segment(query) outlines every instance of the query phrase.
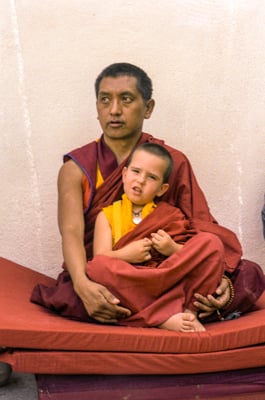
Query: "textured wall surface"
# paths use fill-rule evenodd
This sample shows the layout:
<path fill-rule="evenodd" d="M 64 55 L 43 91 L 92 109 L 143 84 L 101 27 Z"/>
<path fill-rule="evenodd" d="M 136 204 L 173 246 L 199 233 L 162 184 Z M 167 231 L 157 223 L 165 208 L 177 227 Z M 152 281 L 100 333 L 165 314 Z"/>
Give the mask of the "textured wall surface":
<path fill-rule="evenodd" d="M 101 133 L 96 117 L 94 89 L 94 78 L 105 66 L 115 61 L 128 61 L 142 66 L 153 79 L 156 107 L 153 117 L 145 124 L 145 130 L 163 138 L 188 155 L 200 184 L 206 195 L 211 211 L 220 223 L 235 231 L 241 240 L 245 257 L 257 262 L 265 268 L 265 250 L 261 218 L 265 187 L 265 89 L 265 2 L 261 0 L 164 0 L 152 2 L 141 0 L 107 0 L 103 2 L 96 0 L 0 0 L 0 132 L 0 173 L 1 185 L 0 208 L 0 255 L 53 276 L 58 273 L 62 259 L 56 213 L 57 199 L 56 180 L 63 153 L 89 141 Z"/>

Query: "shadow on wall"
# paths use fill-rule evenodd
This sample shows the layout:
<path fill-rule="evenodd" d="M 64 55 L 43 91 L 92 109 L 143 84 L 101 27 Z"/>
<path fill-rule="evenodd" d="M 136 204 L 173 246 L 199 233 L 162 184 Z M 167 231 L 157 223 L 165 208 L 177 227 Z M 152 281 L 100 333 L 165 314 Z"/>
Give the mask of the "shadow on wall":
<path fill-rule="evenodd" d="M 265 240 L 265 195 L 264 197 L 264 204 L 263 208 L 261 212 L 261 214 L 263 225 L 263 235 Z"/>

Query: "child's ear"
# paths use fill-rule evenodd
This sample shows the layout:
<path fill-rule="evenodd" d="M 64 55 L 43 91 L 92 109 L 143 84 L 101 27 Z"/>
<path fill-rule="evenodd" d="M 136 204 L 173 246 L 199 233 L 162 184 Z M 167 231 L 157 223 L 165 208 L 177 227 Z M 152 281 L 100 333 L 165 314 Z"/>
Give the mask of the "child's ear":
<path fill-rule="evenodd" d="M 169 186 L 169 184 L 167 183 L 163 183 L 159 191 L 156 196 L 160 197 L 168 190 Z"/>
<path fill-rule="evenodd" d="M 124 179 L 125 179 L 128 168 L 126 167 L 124 167 L 122 171 L 122 180 L 124 183 Z"/>

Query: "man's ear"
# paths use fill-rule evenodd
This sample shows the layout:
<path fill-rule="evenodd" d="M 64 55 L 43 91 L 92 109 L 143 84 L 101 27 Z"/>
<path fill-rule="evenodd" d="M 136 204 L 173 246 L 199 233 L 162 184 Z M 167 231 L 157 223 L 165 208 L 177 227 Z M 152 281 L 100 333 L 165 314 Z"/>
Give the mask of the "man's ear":
<path fill-rule="evenodd" d="M 144 118 L 147 119 L 149 119 L 151 117 L 153 110 L 155 106 L 155 101 L 152 99 L 151 99 L 147 101 L 145 105 L 146 109 Z"/>
<path fill-rule="evenodd" d="M 159 191 L 156 195 L 157 197 L 161 197 L 168 189 L 169 188 L 169 184 L 167 183 L 163 183 L 161 186 L 160 190 Z"/>

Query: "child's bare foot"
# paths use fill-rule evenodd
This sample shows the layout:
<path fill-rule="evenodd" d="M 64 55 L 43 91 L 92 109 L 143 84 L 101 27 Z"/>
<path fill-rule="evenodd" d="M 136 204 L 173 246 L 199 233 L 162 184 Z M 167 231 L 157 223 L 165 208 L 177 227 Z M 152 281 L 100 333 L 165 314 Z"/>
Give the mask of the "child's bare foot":
<path fill-rule="evenodd" d="M 183 313 L 179 313 L 172 316 L 167 320 L 165 322 L 158 326 L 159 328 L 181 332 L 200 332 L 205 331 L 205 330 L 204 326 L 200 323 L 194 314 L 190 312 L 185 312 Z"/>

